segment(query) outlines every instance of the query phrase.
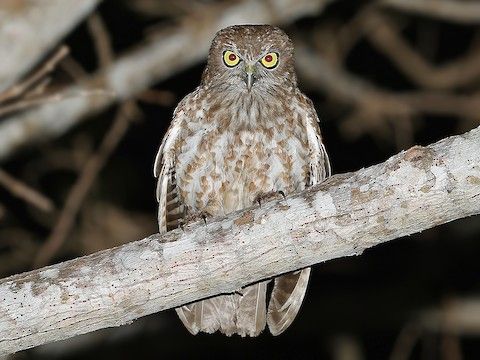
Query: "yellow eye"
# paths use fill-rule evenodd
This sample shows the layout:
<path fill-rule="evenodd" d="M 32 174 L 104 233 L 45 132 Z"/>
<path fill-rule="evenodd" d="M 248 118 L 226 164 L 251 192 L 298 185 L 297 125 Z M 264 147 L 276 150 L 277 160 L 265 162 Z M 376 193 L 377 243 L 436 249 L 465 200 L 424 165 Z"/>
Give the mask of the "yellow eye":
<path fill-rule="evenodd" d="M 223 60 L 226 66 L 231 67 L 233 67 L 237 65 L 240 61 L 240 59 L 238 55 L 231 51 L 227 50 L 223 53 Z"/>
<path fill-rule="evenodd" d="M 274 52 L 273 52 L 266 54 L 261 60 L 262 65 L 266 68 L 271 69 L 273 69 L 278 63 L 278 54 Z"/>

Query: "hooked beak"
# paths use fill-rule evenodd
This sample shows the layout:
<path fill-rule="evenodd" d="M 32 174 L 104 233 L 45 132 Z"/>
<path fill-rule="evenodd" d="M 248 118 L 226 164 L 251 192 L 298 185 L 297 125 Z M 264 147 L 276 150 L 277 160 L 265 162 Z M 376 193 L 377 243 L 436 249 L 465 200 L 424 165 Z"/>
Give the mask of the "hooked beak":
<path fill-rule="evenodd" d="M 250 91 L 255 80 L 254 76 L 255 74 L 255 69 L 254 65 L 248 64 L 245 65 L 245 70 L 246 76 L 245 80 L 247 87 L 248 91 Z"/>

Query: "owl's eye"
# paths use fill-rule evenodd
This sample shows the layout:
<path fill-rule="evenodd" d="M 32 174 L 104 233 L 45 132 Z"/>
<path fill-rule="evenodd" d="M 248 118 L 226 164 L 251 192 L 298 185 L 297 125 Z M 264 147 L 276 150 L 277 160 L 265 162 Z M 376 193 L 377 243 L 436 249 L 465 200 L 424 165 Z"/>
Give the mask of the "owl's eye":
<path fill-rule="evenodd" d="M 272 52 L 267 54 L 261 59 L 261 63 L 265 68 L 269 69 L 272 69 L 277 66 L 278 62 L 278 54 L 274 52 Z"/>
<path fill-rule="evenodd" d="M 227 50 L 223 53 L 223 60 L 224 62 L 227 67 L 233 67 L 237 65 L 240 61 L 240 59 L 238 55 L 231 51 Z"/>

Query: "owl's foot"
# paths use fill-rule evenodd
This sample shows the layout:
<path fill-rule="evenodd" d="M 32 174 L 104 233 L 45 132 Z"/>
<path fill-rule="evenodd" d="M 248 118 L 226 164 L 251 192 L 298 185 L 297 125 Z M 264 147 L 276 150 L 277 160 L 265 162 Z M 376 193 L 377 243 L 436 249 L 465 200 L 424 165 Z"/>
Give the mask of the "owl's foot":
<path fill-rule="evenodd" d="M 185 225 L 201 220 L 203 220 L 205 227 L 207 224 L 207 217 L 210 216 L 207 212 L 201 211 L 194 212 L 188 213 L 188 210 L 187 213 L 183 219 L 181 219 L 180 226 L 183 230 L 185 226 Z"/>
<path fill-rule="evenodd" d="M 258 194 L 255 198 L 255 203 L 257 203 L 261 208 L 262 204 L 262 203 L 270 201 L 275 199 L 284 200 L 286 197 L 285 193 L 281 190 L 277 191 L 272 191 L 264 193 Z"/>

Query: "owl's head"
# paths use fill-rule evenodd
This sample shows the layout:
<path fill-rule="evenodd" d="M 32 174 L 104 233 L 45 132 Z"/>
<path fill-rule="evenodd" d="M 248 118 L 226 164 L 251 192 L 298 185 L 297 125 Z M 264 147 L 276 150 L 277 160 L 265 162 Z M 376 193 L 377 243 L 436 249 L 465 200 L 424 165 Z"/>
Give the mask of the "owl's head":
<path fill-rule="evenodd" d="M 275 89 L 296 84 L 296 77 L 294 69 L 293 48 L 291 40 L 283 31 L 276 27 L 268 25 L 236 25 L 220 30 L 216 35 L 211 46 L 205 71 L 202 78 L 202 84 L 210 86 L 219 87 L 226 90 L 253 93 L 275 93 Z"/>

